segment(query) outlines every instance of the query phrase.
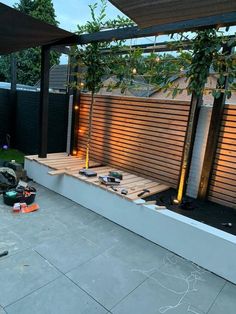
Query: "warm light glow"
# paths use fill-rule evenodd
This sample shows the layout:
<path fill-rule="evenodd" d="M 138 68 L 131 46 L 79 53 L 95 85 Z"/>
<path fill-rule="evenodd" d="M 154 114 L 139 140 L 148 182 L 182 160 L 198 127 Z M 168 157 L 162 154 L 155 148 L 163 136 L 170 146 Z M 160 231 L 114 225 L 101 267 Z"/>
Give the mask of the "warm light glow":
<path fill-rule="evenodd" d="M 75 150 L 74 149 L 72 153 L 74 156 L 77 155 L 77 151 Z"/>
<path fill-rule="evenodd" d="M 133 74 L 137 74 L 137 69 L 135 68 L 133 68 L 132 71 Z"/>
<path fill-rule="evenodd" d="M 80 84 L 81 87 L 84 87 L 84 83 L 82 81 Z"/>
<path fill-rule="evenodd" d="M 160 57 L 156 57 L 156 62 L 160 62 Z"/>
<path fill-rule="evenodd" d="M 173 199 L 172 203 L 173 201 L 173 204 L 178 205 L 179 203 L 180 202 L 176 199 Z"/>
<path fill-rule="evenodd" d="M 78 110 L 79 108 L 78 104 L 77 106 L 76 104 L 74 107 L 75 110 Z"/>
<path fill-rule="evenodd" d="M 80 127 L 77 131 L 79 135 L 84 135 L 86 130 L 86 128 L 84 127 Z"/>

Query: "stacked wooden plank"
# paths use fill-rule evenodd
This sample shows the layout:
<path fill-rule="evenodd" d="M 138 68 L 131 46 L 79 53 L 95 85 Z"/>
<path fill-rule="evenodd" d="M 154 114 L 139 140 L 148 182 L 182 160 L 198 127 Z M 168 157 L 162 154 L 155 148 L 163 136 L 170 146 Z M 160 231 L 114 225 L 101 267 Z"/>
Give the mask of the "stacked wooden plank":
<path fill-rule="evenodd" d="M 215 160 L 209 194 L 209 199 L 220 204 L 236 208 L 236 105 L 226 105 L 222 122 L 221 130 L 219 139 L 217 152 Z"/>
<path fill-rule="evenodd" d="M 91 158 L 106 164 L 112 165 L 148 178 L 153 179 L 173 187 L 177 187 L 179 175 L 182 153 L 184 142 L 190 106 L 189 102 L 183 101 L 160 100 L 145 98 L 137 98 L 113 96 L 96 96 L 96 100 L 93 113 L 93 128 L 91 146 Z M 77 129 L 79 135 L 78 142 L 78 150 L 81 157 L 85 157 L 85 150 L 88 130 L 88 126 L 90 99 L 90 95 L 86 94 L 82 94 L 80 99 L 79 122 Z"/>
<path fill-rule="evenodd" d="M 143 196 L 148 196 L 164 191 L 170 187 L 161 183 L 148 179 L 126 172 L 122 171 L 123 179 L 119 185 L 114 189 L 107 185 L 101 184 L 98 177 L 101 176 L 108 175 L 110 171 L 120 171 L 119 169 L 108 166 L 101 166 L 97 161 L 91 161 L 90 165 L 93 166 L 92 170 L 97 173 L 97 177 L 87 177 L 83 175 L 79 174 L 79 170 L 83 168 L 85 164 L 85 160 L 74 156 L 69 156 L 64 153 L 57 153 L 53 154 L 48 154 L 47 158 L 39 158 L 35 155 L 25 157 L 28 159 L 33 160 L 52 169 L 47 173 L 50 175 L 67 175 L 72 176 L 82 181 L 95 185 L 112 193 L 118 194 L 120 196 L 132 201 L 139 199 L 138 194 L 144 190 L 142 189 L 147 189 L 150 191 Z M 127 190 L 128 194 L 124 195 L 121 193 L 122 189 Z"/>

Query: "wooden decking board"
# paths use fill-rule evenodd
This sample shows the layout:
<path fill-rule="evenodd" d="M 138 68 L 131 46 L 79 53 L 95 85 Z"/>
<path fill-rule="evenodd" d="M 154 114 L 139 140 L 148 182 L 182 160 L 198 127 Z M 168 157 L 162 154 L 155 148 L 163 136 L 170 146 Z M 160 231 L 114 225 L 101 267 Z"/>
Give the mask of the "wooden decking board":
<path fill-rule="evenodd" d="M 145 194 L 144 196 L 152 195 L 159 192 L 169 188 L 169 186 L 159 183 L 151 179 L 144 178 L 138 175 L 125 171 L 120 170 L 116 167 L 111 166 L 107 165 L 99 166 L 101 163 L 94 160 L 90 161 L 90 166 L 93 166 L 92 170 L 97 173 L 97 177 L 87 177 L 79 174 L 79 170 L 83 168 L 85 162 L 83 159 L 73 156 L 69 156 L 65 153 L 57 153 L 53 154 L 48 154 L 47 158 L 39 158 L 35 155 L 25 157 L 29 160 L 32 160 L 44 165 L 52 169 L 47 174 L 54 175 L 67 175 L 72 176 L 82 181 L 95 185 L 112 193 L 116 194 L 129 200 L 133 201 L 139 198 L 137 195 L 145 189 L 150 190 L 150 193 Z M 116 186 L 117 190 L 115 191 L 109 186 L 104 185 L 99 182 L 98 176 L 103 175 L 108 175 L 109 171 L 118 171 L 123 174 L 123 179 L 120 184 L 121 185 Z M 122 189 L 126 189 L 128 191 L 128 195 L 122 195 L 121 192 Z"/>

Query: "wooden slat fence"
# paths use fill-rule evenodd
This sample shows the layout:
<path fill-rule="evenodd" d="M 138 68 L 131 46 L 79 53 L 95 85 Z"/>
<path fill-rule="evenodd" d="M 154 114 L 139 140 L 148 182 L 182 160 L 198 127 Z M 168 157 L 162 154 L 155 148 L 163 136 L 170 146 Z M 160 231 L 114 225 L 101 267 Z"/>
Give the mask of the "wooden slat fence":
<path fill-rule="evenodd" d="M 93 131 L 91 145 L 91 158 L 99 161 L 105 164 L 109 164 L 134 173 L 157 180 L 173 187 L 177 187 L 179 175 L 182 154 L 190 106 L 189 102 L 183 101 L 175 101 L 114 96 L 104 96 L 98 95 L 94 106 L 93 117 Z M 79 134 L 78 141 L 78 147 L 79 155 L 85 156 L 85 151 L 88 129 L 88 124 L 89 108 L 91 96 L 88 94 L 82 94 L 80 99 L 79 122 L 78 130 Z"/>
<path fill-rule="evenodd" d="M 218 146 L 211 181 L 209 193 L 209 200 L 213 201 L 220 204 L 236 208 L 236 105 L 226 105 L 222 122 L 221 130 L 219 138 Z"/>

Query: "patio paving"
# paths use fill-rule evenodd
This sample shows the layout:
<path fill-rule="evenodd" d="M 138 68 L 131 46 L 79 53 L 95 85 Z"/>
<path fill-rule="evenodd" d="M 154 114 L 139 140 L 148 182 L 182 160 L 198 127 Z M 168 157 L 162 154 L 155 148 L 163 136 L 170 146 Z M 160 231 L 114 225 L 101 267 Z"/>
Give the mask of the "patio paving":
<path fill-rule="evenodd" d="M 97 314 L 109 313 L 118 314 L 152 314 L 157 313 L 180 314 L 223 314 L 234 314 L 236 306 L 236 286 L 188 261 L 181 258 L 159 246 L 154 244 L 59 195 L 39 185 L 35 185 L 38 191 L 37 200 L 40 206 L 40 211 L 29 214 L 13 214 L 10 207 L 4 206 L 1 197 L 0 204 L 0 251 L 8 250 L 10 255 L 0 258 L 0 314 L 8 313 L 13 314 Z"/>

